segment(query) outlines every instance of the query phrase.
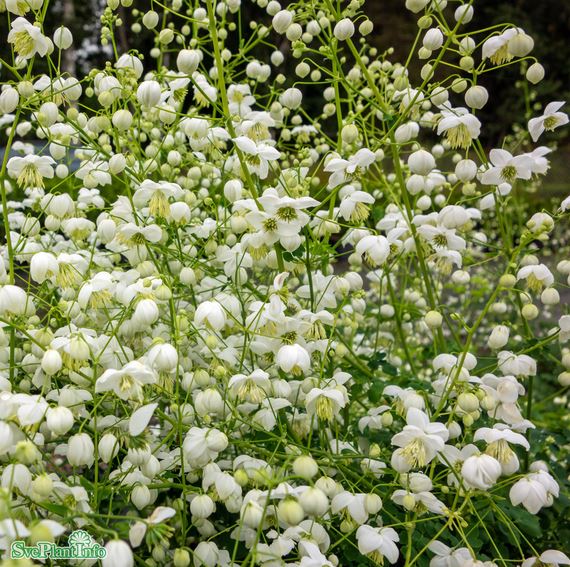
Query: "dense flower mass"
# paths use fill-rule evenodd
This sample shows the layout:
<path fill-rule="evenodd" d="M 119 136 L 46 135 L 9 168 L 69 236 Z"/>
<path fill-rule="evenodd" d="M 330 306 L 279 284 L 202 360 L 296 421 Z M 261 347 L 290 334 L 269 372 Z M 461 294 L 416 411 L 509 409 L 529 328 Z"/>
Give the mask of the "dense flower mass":
<path fill-rule="evenodd" d="M 555 526 L 569 510 L 560 498 L 566 482 L 564 441 L 552 429 L 567 417 L 565 389 L 570 385 L 570 316 L 563 297 L 570 282 L 570 264 L 564 244 L 570 199 L 540 208 L 529 198 L 548 171 L 554 131 L 568 123 L 563 101 L 538 101 L 532 88 L 546 73 L 533 54 L 534 40 L 519 27 L 478 22 L 477 1 L 401 0 L 419 27 L 405 65 L 368 43 L 373 28 L 364 0 L 282 3 L 275 0 L 168 0 L 143 9 L 129 0 L 109 0 L 102 15 L 101 44 L 113 46 L 106 65 L 76 79 L 62 69 L 62 52 L 74 45 L 71 31 L 44 21 L 48 0 L 5 1 L 11 60 L 1 62 L 0 120 L 5 148 L 0 173 L 4 237 L 0 252 L 0 548 L 5 565 L 15 564 L 11 543 L 61 542 L 79 527 L 105 548 L 104 566 L 128 567 L 132 565 L 306 567 L 374 565 L 493 567 L 570 564 Z M 507 65 L 520 68 L 528 112 L 507 138 L 487 147 L 480 109 L 494 103 L 484 79 Z M 124 10 L 134 11 L 133 42 L 143 26 L 156 34 L 149 58 L 135 50 L 119 54 L 114 39 Z M 414 56 L 423 62 L 417 77 L 408 64 Z"/>

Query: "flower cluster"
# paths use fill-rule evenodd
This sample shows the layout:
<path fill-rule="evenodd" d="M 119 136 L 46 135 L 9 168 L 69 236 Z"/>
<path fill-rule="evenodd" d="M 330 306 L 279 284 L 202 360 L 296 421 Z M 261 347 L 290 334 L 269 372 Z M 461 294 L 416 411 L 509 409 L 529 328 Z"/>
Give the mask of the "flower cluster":
<path fill-rule="evenodd" d="M 540 394 L 563 416 L 567 399 L 556 390 L 570 386 L 570 319 L 560 295 L 570 282 L 570 260 L 551 256 L 564 242 L 558 228 L 567 220 L 570 198 L 548 210 L 533 211 L 525 197 L 549 170 L 549 133 L 569 121 L 560 101 L 541 107 L 529 94 L 545 72 L 532 55 L 533 38 L 512 24 L 476 29 L 476 1 L 401 0 L 418 19 L 417 39 L 409 55 L 425 61 L 418 76 L 366 42 L 373 29 L 362 0 L 281 4 L 275 0 L 207 0 L 155 4 L 162 12 L 134 10 L 133 31 L 152 29 L 156 40 L 148 59 L 136 51 L 115 54 L 105 66 L 77 79 L 61 70 L 61 52 L 73 46 L 71 32 L 62 26 L 49 38 L 44 21 L 48 0 L 6 1 L 13 60 L 2 63 L 1 120 L 7 145 L 0 174 L 4 235 L 0 265 L 0 548 L 7 562 L 13 540 L 53 541 L 80 527 L 106 546 L 105 566 L 162 565 L 205 567 L 243 565 L 307 567 L 386 564 L 447 566 L 568 565 L 570 559 L 560 551 L 544 548 L 535 515 L 552 508 L 561 490 L 555 454 L 546 451 L 535 433 L 550 434 L 540 416 Z M 530 113 L 505 141 L 486 149 L 480 139 L 485 130 L 477 112 L 494 98 L 483 86 L 487 73 L 510 64 L 521 68 Z M 121 24 L 118 0 L 108 0 L 101 40 L 106 45 Z"/>

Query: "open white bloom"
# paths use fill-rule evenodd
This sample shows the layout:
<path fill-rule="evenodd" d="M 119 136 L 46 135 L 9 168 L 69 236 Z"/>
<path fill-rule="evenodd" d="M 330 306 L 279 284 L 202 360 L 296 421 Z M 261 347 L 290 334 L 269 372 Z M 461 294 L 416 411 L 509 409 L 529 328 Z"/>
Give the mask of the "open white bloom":
<path fill-rule="evenodd" d="M 246 160 L 253 170 L 258 174 L 261 179 L 265 179 L 269 173 L 269 163 L 277 160 L 280 156 L 280 152 L 274 147 L 266 143 L 257 143 L 253 140 L 245 136 L 239 136 L 233 140 L 237 147 L 246 154 Z"/>
<path fill-rule="evenodd" d="M 438 123 L 438 127 L 437 131 L 438 135 L 445 134 L 449 143 L 451 148 L 468 148 L 471 144 L 473 140 L 479 137 L 481 129 L 481 123 L 477 117 L 470 113 L 468 109 L 460 107 L 456 108 L 443 107 L 441 110 L 441 119 Z"/>
<path fill-rule="evenodd" d="M 31 58 L 37 54 L 43 58 L 53 46 L 51 40 L 43 35 L 40 27 L 33 25 L 23 17 L 19 17 L 11 22 L 11 29 L 7 38 L 8 42 L 14 44 L 14 48 L 19 57 L 26 60 Z"/>
<path fill-rule="evenodd" d="M 399 555 L 399 551 L 396 543 L 399 542 L 399 537 L 396 531 L 392 528 L 377 528 L 367 525 L 361 525 L 356 532 L 356 537 L 360 553 L 369 557 L 375 562 L 382 565 L 385 557 L 392 565 L 397 562 Z"/>
<path fill-rule="evenodd" d="M 220 452 L 222 452 L 228 446 L 228 439 L 226 435 L 217 429 L 212 429 L 193 427 L 188 432 L 183 443 L 183 448 L 185 457 L 193 468 L 203 467 L 211 461 L 215 460 Z"/>
<path fill-rule="evenodd" d="M 513 505 L 517 505 L 522 504 L 530 514 L 537 514 L 542 507 L 549 506 L 552 502 L 552 498 L 543 484 L 538 479 L 535 474 L 530 474 L 525 477 L 517 481 L 512 487 L 509 493 L 510 500 Z"/>
<path fill-rule="evenodd" d="M 341 409 L 344 408 L 348 400 L 347 394 L 339 388 L 328 388 L 324 389 L 316 388 L 312 388 L 304 401 L 309 415 L 315 415 L 321 420 L 330 422 L 336 417 L 338 417 Z"/>
<path fill-rule="evenodd" d="M 170 207 L 169 198 L 180 198 L 183 194 L 182 188 L 177 184 L 164 181 L 156 182 L 147 179 L 143 181 L 133 195 L 133 201 L 135 205 L 142 208 L 148 204 L 150 214 L 156 217 L 168 218 L 170 214 Z"/>
<path fill-rule="evenodd" d="M 490 153 L 489 160 L 492 166 L 482 173 L 481 178 L 481 183 L 488 185 L 500 185 L 503 183 L 513 184 L 517 179 L 521 179 L 525 180 L 530 179 L 531 175 L 532 160 L 525 154 L 514 156 L 509 152 L 503 149 L 493 149 Z"/>
<path fill-rule="evenodd" d="M 392 440 L 392 444 L 400 448 L 395 451 L 394 456 L 404 461 L 410 468 L 423 467 L 434 459 L 437 453 L 442 450 L 449 436 L 449 432 L 443 424 L 437 422 L 431 423 L 427 414 L 420 410 L 412 407 L 408 411 L 406 415 L 406 420 L 407 424 L 402 431 L 393 436 Z"/>
<path fill-rule="evenodd" d="M 50 179 L 54 177 L 54 170 L 52 166 L 55 162 L 51 156 L 40 156 L 31 154 L 23 157 L 13 157 L 9 159 L 7 166 L 8 175 L 17 180 L 18 185 L 22 188 L 44 187 L 44 178 Z"/>
<path fill-rule="evenodd" d="M 95 392 L 102 392 L 113 391 L 120 399 L 142 401 L 143 397 L 143 386 L 156 383 L 158 379 L 156 372 L 144 364 L 139 361 L 133 361 L 128 363 L 120 370 L 108 369 L 97 379 L 95 387 Z"/>
<path fill-rule="evenodd" d="M 332 172 L 328 184 L 329 188 L 333 188 L 344 183 L 359 173 L 367 169 L 375 161 L 376 157 L 372 151 L 366 148 L 362 148 L 353 155 L 346 159 L 335 157 L 329 160 L 324 167 L 324 171 L 328 172 Z"/>
<path fill-rule="evenodd" d="M 527 285 L 532 291 L 537 292 L 541 291 L 545 287 L 550 287 L 554 282 L 554 276 L 547 266 L 543 264 L 536 265 L 530 265 L 522 267 L 517 273 L 517 280 L 526 280 Z"/>
<path fill-rule="evenodd" d="M 565 102 L 551 102 L 546 107 L 542 116 L 536 117 L 529 120 L 528 125 L 528 130 L 533 141 L 536 142 L 545 131 L 552 131 L 559 127 L 569 123 L 569 118 L 567 114 L 558 110 L 563 106 L 564 106 Z"/>

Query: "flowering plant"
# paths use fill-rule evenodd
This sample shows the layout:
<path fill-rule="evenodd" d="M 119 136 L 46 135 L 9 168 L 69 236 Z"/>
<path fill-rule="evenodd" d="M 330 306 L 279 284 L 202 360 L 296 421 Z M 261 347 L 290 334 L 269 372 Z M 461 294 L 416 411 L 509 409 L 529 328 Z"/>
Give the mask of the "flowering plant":
<path fill-rule="evenodd" d="M 549 168 L 549 132 L 569 122 L 561 102 L 549 102 L 542 112 L 531 89 L 546 73 L 532 54 L 533 38 L 512 24 L 487 27 L 476 19 L 476 1 L 406 0 L 404 5 L 417 19 L 417 35 L 406 61 L 400 64 L 367 43 L 373 28 L 363 0 L 280 3 L 275 0 L 170 0 L 144 12 L 123 0 L 136 19 L 132 31 L 153 30 L 154 46 L 146 59 L 135 50 L 119 54 L 114 37 L 122 23 L 118 0 L 109 0 L 102 16 L 101 44 L 110 58 L 104 67 L 75 78 L 61 68 L 61 54 L 74 44 L 70 30 L 62 26 L 48 35 L 47 0 L 5 1 L 12 58 L 2 62 L 1 121 L 7 137 L 0 173 L 4 237 L 0 267 L 0 545 L 8 565 L 12 540 L 52 541 L 80 527 L 106 546 L 105 566 L 133 565 L 306 567 L 386 564 L 446 566 L 570 565 L 553 526 L 565 511 L 557 501 L 565 475 L 559 428 L 566 411 L 563 393 L 570 383 L 570 316 L 559 295 L 570 281 L 570 261 L 559 257 L 570 197 L 548 210 L 535 210 L 526 198 Z M 491 149 L 483 147 L 480 110 L 494 99 L 484 86 L 488 75 L 514 65 L 521 69 L 529 122 Z M 409 67 L 414 56 L 424 61 L 418 77 Z"/>

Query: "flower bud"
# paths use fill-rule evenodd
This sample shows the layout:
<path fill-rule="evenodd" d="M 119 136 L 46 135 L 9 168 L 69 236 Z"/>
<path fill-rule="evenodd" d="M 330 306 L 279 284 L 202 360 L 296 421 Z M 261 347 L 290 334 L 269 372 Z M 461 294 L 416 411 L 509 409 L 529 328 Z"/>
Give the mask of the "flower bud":
<path fill-rule="evenodd" d="M 287 108 L 292 109 L 297 109 L 300 105 L 302 101 L 302 94 L 300 90 L 296 88 L 290 88 L 284 91 L 280 97 L 281 104 Z"/>
<path fill-rule="evenodd" d="M 94 445 L 89 435 L 85 433 L 80 433 L 69 438 L 67 449 L 67 459 L 72 466 L 79 466 L 84 465 L 91 467 L 94 460 Z"/>
<path fill-rule="evenodd" d="M 426 175 L 432 171 L 435 168 L 436 164 L 435 160 L 432 154 L 424 150 L 418 150 L 410 155 L 408 159 L 408 165 L 411 172 L 420 175 Z"/>
<path fill-rule="evenodd" d="M 202 52 L 197 50 L 190 50 L 184 49 L 179 52 L 176 62 L 179 71 L 187 75 L 192 75 L 197 69 L 202 59 Z"/>
<path fill-rule="evenodd" d="M 67 27 L 61 26 L 55 30 L 53 37 L 53 41 L 56 47 L 62 50 L 65 50 L 72 46 L 73 41 L 73 37 L 71 31 Z"/>
<path fill-rule="evenodd" d="M 137 484 L 131 492 L 130 498 L 135 507 L 140 510 L 147 506 L 151 501 L 151 494 L 149 488 L 145 485 L 141 484 Z"/>
<path fill-rule="evenodd" d="M 329 506 L 329 502 L 325 493 L 317 487 L 309 487 L 299 496 L 299 502 L 304 511 L 307 515 L 316 517 L 324 515 L 327 511 Z"/>
<path fill-rule="evenodd" d="M 98 453 L 101 460 L 105 463 L 109 463 L 117 454 L 119 450 L 119 443 L 116 437 L 111 433 L 107 433 L 101 437 L 98 444 Z"/>
<path fill-rule="evenodd" d="M 539 63 L 535 61 L 528 69 L 526 73 L 526 78 L 531 84 L 536 84 L 543 80 L 545 75 L 545 71 L 543 66 Z"/>
<path fill-rule="evenodd" d="M 464 96 L 466 104 L 471 108 L 476 109 L 480 109 L 484 107 L 489 99 L 489 95 L 487 89 L 480 85 L 474 85 L 466 91 Z"/>
<path fill-rule="evenodd" d="M 545 288 L 541 295 L 541 302 L 545 305 L 557 305 L 560 301 L 560 296 L 557 290 L 551 287 L 552 288 Z"/>
<path fill-rule="evenodd" d="M 131 112 L 125 109 L 117 110 L 113 115 L 112 120 L 113 125 L 120 131 L 128 130 L 132 124 L 133 118 Z"/>
<path fill-rule="evenodd" d="M 443 317 L 438 311 L 432 310 L 425 314 L 424 320 L 427 326 L 431 329 L 435 329 L 441 327 L 443 321 Z"/>
<path fill-rule="evenodd" d="M 296 526 L 302 521 L 305 515 L 304 511 L 298 501 L 292 498 L 284 498 L 279 504 L 277 508 L 277 515 L 280 521 L 283 522 L 289 526 Z"/>
<path fill-rule="evenodd" d="M 538 309 L 534 304 L 530 303 L 529 303 L 525 305 L 524 305 L 521 311 L 521 313 L 524 319 L 529 320 L 533 320 L 537 318 L 539 314 L 539 310 Z"/>
<path fill-rule="evenodd" d="M 294 13 L 290 11 L 286 10 L 281 10 L 273 16 L 272 21 L 272 25 L 274 29 L 277 33 L 281 34 L 285 33 L 293 21 Z"/>
<path fill-rule="evenodd" d="M 101 561 L 103 567 L 134 567 L 134 562 L 133 555 L 130 546 L 125 542 L 121 540 L 112 540 L 105 545 L 106 555 Z"/>
<path fill-rule="evenodd" d="M 19 98 L 20 96 L 17 90 L 9 86 L 0 93 L 0 114 L 10 114 L 15 110 L 19 103 Z"/>
<path fill-rule="evenodd" d="M 136 92 L 137 99 L 143 106 L 148 107 L 152 107 L 159 103 L 161 96 L 161 88 L 159 82 L 152 80 L 141 82 Z"/>
<path fill-rule="evenodd" d="M 293 464 L 293 470 L 296 475 L 308 480 L 314 477 L 318 472 L 318 466 L 314 459 L 308 455 L 304 455 L 296 458 Z"/>
<path fill-rule="evenodd" d="M 44 354 L 42 358 L 41 365 L 42 370 L 49 376 L 51 376 L 55 374 L 61 370 L 63 364 L 61 354 L 57 351 L 52 349 L 48 349 Z"/>
<path fill-rule="evenodd" d="M 353 36 L 355 32 L 355 28 L 353 22 L 349 18 L 345 18 L 337 22 L 333 30 L 333 33 L 336 39 L 340 41 L 344 41 L 348 39 Z"/>
<path fill-rule="evenodd" d="M 179 548 L 174 551 L 173 560 L 173 567 L 189 567 L 191 561 L 189 552 L 185 549 Z"/>
<path fill-rule="evenodd" d="M 433 28 L 427 31 L 423 39 L 423 46 L 430 51 L 435 51 L 441 48 L 443 44 L 444 40 L 443 34 L 439 28 Z"/>
<path fill-rule="evenodd" d="M 48 408 L 46 415 L 46 425 L 51 432 L 56 435 L 63 435 L 69 431 L 72 427 L 74 422 L 73 414 L 70 409 L 64 406 L 59 406 L 54 408 Z"/>
<path fill-rule="evenodd" d="M 213 500 L 209 496 L 204 494 L 205 495 L 199 495 L 193 498 L 190 504 L 190 510 L 194 520 L 197 519 L 206 519 L 215 511 L 216 507 Z"/>
<path fill-rule="evenodd" d="M 494 327 L 489 337 L 487 342 L 488 346 L 492 349 L 497 350 L 505 346 L 509 340 L 509 336 L 510 332 L 508 327 L 504 325 L 498 325 Z"/>

